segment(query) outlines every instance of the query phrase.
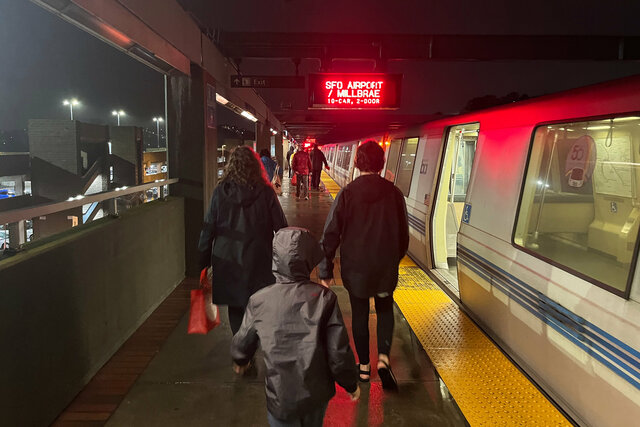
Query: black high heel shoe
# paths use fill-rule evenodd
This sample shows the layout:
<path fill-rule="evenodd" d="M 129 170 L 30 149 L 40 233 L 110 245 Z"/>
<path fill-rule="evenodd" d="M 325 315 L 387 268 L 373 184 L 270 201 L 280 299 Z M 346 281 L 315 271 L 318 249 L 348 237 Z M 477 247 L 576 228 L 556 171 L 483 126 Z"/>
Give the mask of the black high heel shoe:
<path fill-rule="evenodd" d="M 397 391 L 398 388 L 396 379 L 393 373 L 389 364 L 383 360 L 379 360 L 378 363 L 382 363 L 384 366 L 378 368 L 378 375 L 382 383 L 383 389 Z"/>
<path fill-rule="evenodd" d="M 368 383 L 370 380 L 371 367 L 370 366 L 368 371 L 363 370 L 361 367 L 363 365 L 359 364 L 356 366 L 358 367 L 359 375 L 359 381 L 364 383 Z M 364 378 L 363 379 L 363 375 L 365 375 L 368 377 Z"/>

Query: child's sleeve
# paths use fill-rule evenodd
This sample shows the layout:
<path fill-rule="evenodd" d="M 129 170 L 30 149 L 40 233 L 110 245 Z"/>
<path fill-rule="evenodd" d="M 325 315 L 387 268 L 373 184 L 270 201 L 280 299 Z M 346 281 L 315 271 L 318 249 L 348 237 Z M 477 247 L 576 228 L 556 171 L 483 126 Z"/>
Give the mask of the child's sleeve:
<path fill-rule="evenodd" d="M 254 355 L 258 347 L 259 339 L 254 326 L 254 309 L 250 300 L 247 306 L 241 326 L 237 333 L 233 336 L 231 346 L 231 355 L 234 362 L 238 365 L 242 366 L 247 365 Z"/>
<path fill-rule="evenodd" d="M 330 298 L 328 308 L 331 314 L 329 316 L 326 329 L 327 333 L 326 337 L 329 366 L 334 380 L 349 393 L 353 393 L 357 388 L 357 373 L 354 356 L 349 343 L 349 339 L 347 333 L 337 301 L 337 298 L 333 292 L 329 291 Z"/>

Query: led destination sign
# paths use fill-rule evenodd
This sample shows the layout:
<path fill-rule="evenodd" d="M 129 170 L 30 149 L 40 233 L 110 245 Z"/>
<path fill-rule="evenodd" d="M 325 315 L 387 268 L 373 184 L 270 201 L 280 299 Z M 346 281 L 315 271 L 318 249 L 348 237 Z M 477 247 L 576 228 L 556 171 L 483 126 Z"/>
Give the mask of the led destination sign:
<path fill-rule="evenodd" d="M 400 83 L 403 75 L 397 74 L 342 74 L 309 74 L 309 107 L 323 109 L 394 109 L 400 107 Z"/>

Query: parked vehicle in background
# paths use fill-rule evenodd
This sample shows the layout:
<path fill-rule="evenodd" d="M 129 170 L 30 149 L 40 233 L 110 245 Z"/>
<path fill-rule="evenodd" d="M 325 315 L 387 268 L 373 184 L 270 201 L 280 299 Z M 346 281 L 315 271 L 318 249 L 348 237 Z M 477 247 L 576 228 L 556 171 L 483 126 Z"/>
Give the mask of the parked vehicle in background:
<path fill-rule="evenodd" d="M 13 190 L 5 189 L 0 189 L 0 199 L 5 199 L 11 197 L 15 197 L 15 193 Z"/>

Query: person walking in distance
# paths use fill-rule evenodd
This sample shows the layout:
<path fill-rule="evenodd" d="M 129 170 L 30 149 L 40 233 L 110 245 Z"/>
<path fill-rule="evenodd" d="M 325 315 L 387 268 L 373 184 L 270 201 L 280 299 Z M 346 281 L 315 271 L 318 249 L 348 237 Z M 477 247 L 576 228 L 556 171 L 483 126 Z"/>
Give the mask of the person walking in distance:
<path fill-rule="evenodd" d="M 262 149 L 260 152 L 260 159 L 265 169 L 269 182 L 273 182 L 273 177 L 276 170 L 277 164 L 271 157 L 268 149 Z"/>
<path fill-rule="evenodd" d="M 339 192 L 330 210 L 323 233 L 322 244 L 325 257 L 319 266 L 319 277 L 324 285 L 329 286 L 333 275 L 334 266 L 333 262 L 336 251 L 340 245 L 341 278 L 349 294 L 352 311 L 352 333 L 359 361 L 360 381 L 368 382 L 371 374 L 369 355 L 369 298 L 374 297 L 377 317 L 377 347 L 378 353 L 377 370 L 384 389 L 397 389 L 397 383 L 390 366 L 390 351 L 394 325 L 393 302 L 393 293 L 397 285 L 399 263 L 407 252 L 409 240 L 407 213 L 403 193 L 390 182 L 379 176 L 384 164 L 384 150 L 374 141 L 370 140 L 359 146 L 356 153 L 355 165 L 362 174 Z"/>
<path fill-rule="evenodd" d="M 308 188 L 309 184 L 308 180 L 311 167 L 311 162 L 309 154 L 300 145 L 291 160 L 293 169 L 296 176 L 296 198 L 300 198 L 302 197 L 306 200 L 308 200 Z"/>
<path fill-rule="evenodd" d="M 209 210 L 205 218 L 198 245 L 201 268 L 213 266 L 213 288 L 212 297 L 214 304 L 227 305 L 231 330 L 235 334 L 239 329 L 249 297 L 258 290 L 276 282 L 271 270 L 272 240 L 275 232 L 287 226 L 287 221 L 274 190 L 267 180 L 266 173 L 257 154 L 249 146 L 239 146 L 232 151 L 222 179 L 214 190 Z"/>
<path fill-rule="evenodd" d="M 289 178 L 292 178 L 293 174 L 293 169 L 291 166 L 291 158 L 295 151 L 295 147 L 292 143 L 289 147 L 286 157 L 287 161 L 287 165 L 289 169 Z"/>
<path fill-rule="evenodd" d="M 311 175 L 311 188 L 315 190 L 319 190 L 321 172 L 322 170 L 323 164 L 326 169 L 329 170 L 329 166 L 327 162 L 326 158 L 323 152 L 319 149 L 318 144 L 314 144 L 314 147 L 310 155 L 311 157 L 312 170 Z"/>

